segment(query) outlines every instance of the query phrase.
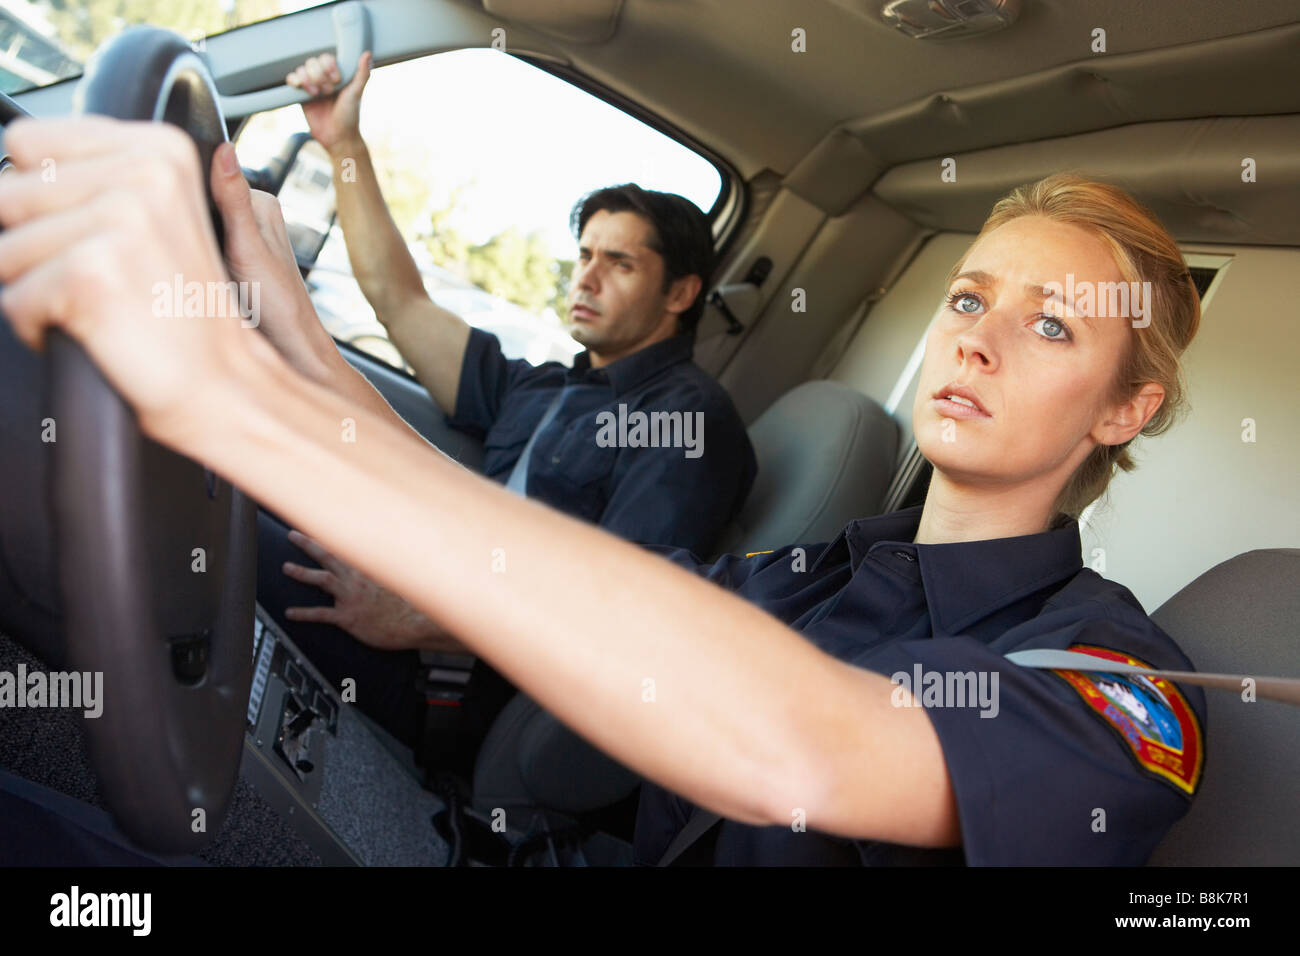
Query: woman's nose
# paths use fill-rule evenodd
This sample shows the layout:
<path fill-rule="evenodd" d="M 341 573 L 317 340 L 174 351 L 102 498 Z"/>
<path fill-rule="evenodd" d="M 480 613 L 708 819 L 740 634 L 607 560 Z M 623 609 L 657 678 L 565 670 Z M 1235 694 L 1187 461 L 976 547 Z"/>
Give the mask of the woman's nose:
<path fill-rule="evenodd" d="M 970 364 L 983 371 L 991 371 L 996 367 L 998 350 L 996 341 L 1000 331 L 995 327 L 999 317 L 991 312 L 981 316 L 978 322 L 967 328 L 957 336 L 956 345 L 959 360 L 962 365 Z"/>

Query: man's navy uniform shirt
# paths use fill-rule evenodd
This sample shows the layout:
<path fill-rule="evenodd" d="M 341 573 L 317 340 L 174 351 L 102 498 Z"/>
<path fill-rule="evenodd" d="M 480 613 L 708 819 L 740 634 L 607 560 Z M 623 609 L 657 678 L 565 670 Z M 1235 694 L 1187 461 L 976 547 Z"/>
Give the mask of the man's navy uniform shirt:
<path fill-rule="evenodd" d="M 1130 591 L 1082 566 L 1078 524 L 1073 521 L 1040 534 L 950 544 L 914 544 L 922 507 L 851 522 L 833 542 L 746 556 L 726 556 L 711 566 L 682 551 L 666 552 L 667 557 L 764 608 L 834 657 L 892 678 L 896 674 L 971 672 L 998 675 L 997 716 L 982 718 L 979 706 L 926 707 L 940 741 L 958 806 L 963 847 L 940 851 L 794 831 L 792 826 L 755 827 L 724 820 L 682 856 L 680 864 L 736 865 L 1047 864 L 1142 865 L 1171 825 L 1185 813 L 1203 767 L 1205 703 L 1200 688 L 1157 682 L 1180 716 L 1149 697 L 1141 684 L 1130 698 L 1120 678 L 1024 668 L 1003 659 L 1008 652 L 1030 649 L 1099 648 L 1129 656 L 1154 669 L 1194 669 L 1172 639 L 1152 622 Z M 694 806 L 649 783 L 643 789 L 636 830 L 636 861 L 647 866 L 658 862 Z M 1166 746 L 1154 747 L 1142 733 L 1161 738 Z"/>
<path fill-rule="evenodd" d="M 724 388 L 691 361 L 693 342 L 689 335 L 676 335 L 595 370 L 588 352 L 577 355 L 572 370 L 555 361 L 534 366 L 523 360 L 506 360 L 494 335 L 473 328 L 463 363 L 453 426 L 484 437 L 484 474 L 505 483 L 534 431 L 562 387 L 563 403 L 535 441 L 527 467 L 527 495 L 634 542 L 678 547 L 707 554 L 750 490 L 758 467 L 745 427 Z M 617 420 L 622 404 L 626 414 L 657 411 L 704 417 L 699 457 L 688 457 L 685 447 L 618 447 L 599 443 L 599 412 L 610 412 Z"/>

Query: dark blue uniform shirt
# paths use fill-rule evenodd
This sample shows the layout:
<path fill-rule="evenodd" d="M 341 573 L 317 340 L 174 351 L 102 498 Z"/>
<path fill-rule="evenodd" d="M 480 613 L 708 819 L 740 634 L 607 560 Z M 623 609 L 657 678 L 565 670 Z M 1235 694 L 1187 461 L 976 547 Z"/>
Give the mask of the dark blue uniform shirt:
<path fill-rule="evenodd" d="M 506 360 L 495 336 L 473 328 L 464 360 L 452 425 L 484 437 L 484 474 L 505 483 L 555 396 L 564 388 L 563 402 L 534 445 L 527 467 L 527 495 L 637 543 L 673 546 L 708 554 L 750 490 L 758 467 L 745 427 L 724 388 L 691 361 L 692 339 L 680 334 L 593 370 L 588 352 L 577 355 L 572 370 L 555 361 L 534 366 L 524 360 Z"/>
<path fill-rule="evenodd" d="M 925 705 L 943 749 L 959 812 L 962 848 L 932 850 L 797 831 L 791 826 L 754 827 L 725 820 L 682 857 L 681 864 L 756 865 L 1027 864 L 1140 865 L 1188 806 L 1203 767 L 1204 698 L 1201 689 L 1158 680 L 1024 668 L 1003 659 L 1010 652 L 1028 649 L 1078 650 L 1162 669 L 1191 670 L 1191 663 L 1127 589 L 1082 566 L 1077 522 L 1035 535 L 948 544 L 914 544 L 922 507 L 851 522 L 833 542 L 742 557 L 726 556 L 711 566 L 680 550 L 667 557 L 757 604 L 835 657 L 905 683 L 919 700 L 931 674 L 983 673 L 989 690 L 997 674 L 996 707 L 963 705 L 957 695 Z M 635 835 L 637 863 L 657 862 L 694 807 L 655 785 L 644 786 Z"/>

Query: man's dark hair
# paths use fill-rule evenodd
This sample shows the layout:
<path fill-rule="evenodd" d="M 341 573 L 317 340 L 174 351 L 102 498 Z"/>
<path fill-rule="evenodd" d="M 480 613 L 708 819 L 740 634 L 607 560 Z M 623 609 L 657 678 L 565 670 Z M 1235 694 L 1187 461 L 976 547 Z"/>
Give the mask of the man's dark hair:
<path fill-rule="evenodd" d="M 598 212 L 634 212 L 650 222 L 652 229 L 649 246 L 663 258 L 665 266 L 664 293 L 674 281 L 688 275 L 699 275 L 702 289 L 690 306 L 679 315 L 679 332 L 693 333 L 703 312 L 707 285 L 712 271 L 714 253 L 712 235 L 707 219 L 697 206 L 680 195 L 646 190 L 635 184 L 629 183 L 595 190 L 579 199 L 570 213 L 570 226 L 575 237 L 579 239 L 589 219 Z"/>

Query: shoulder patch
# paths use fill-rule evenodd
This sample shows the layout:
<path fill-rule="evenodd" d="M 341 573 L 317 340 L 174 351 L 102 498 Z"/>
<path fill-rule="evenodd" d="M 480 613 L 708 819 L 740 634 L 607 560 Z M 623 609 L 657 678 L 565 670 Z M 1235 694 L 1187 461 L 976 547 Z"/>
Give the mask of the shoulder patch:
<path fill-rule="evenodd" d="M 1165 678 L 1126 674 L 1057 670 L 1057 674 L 1073 686 L 1092 710 L 1119 736 L 1139 766 L 1148 773 L 1171 784 L 1189 796 L 1195 792 L 1203 767 L 1203 737 L 1197 716 L 1176 686 Z M 1149 664 L 1122 653 L 1099 647 L 1072 644 L 1069 650 L 1116 662 L 1147 668 Z"/>

